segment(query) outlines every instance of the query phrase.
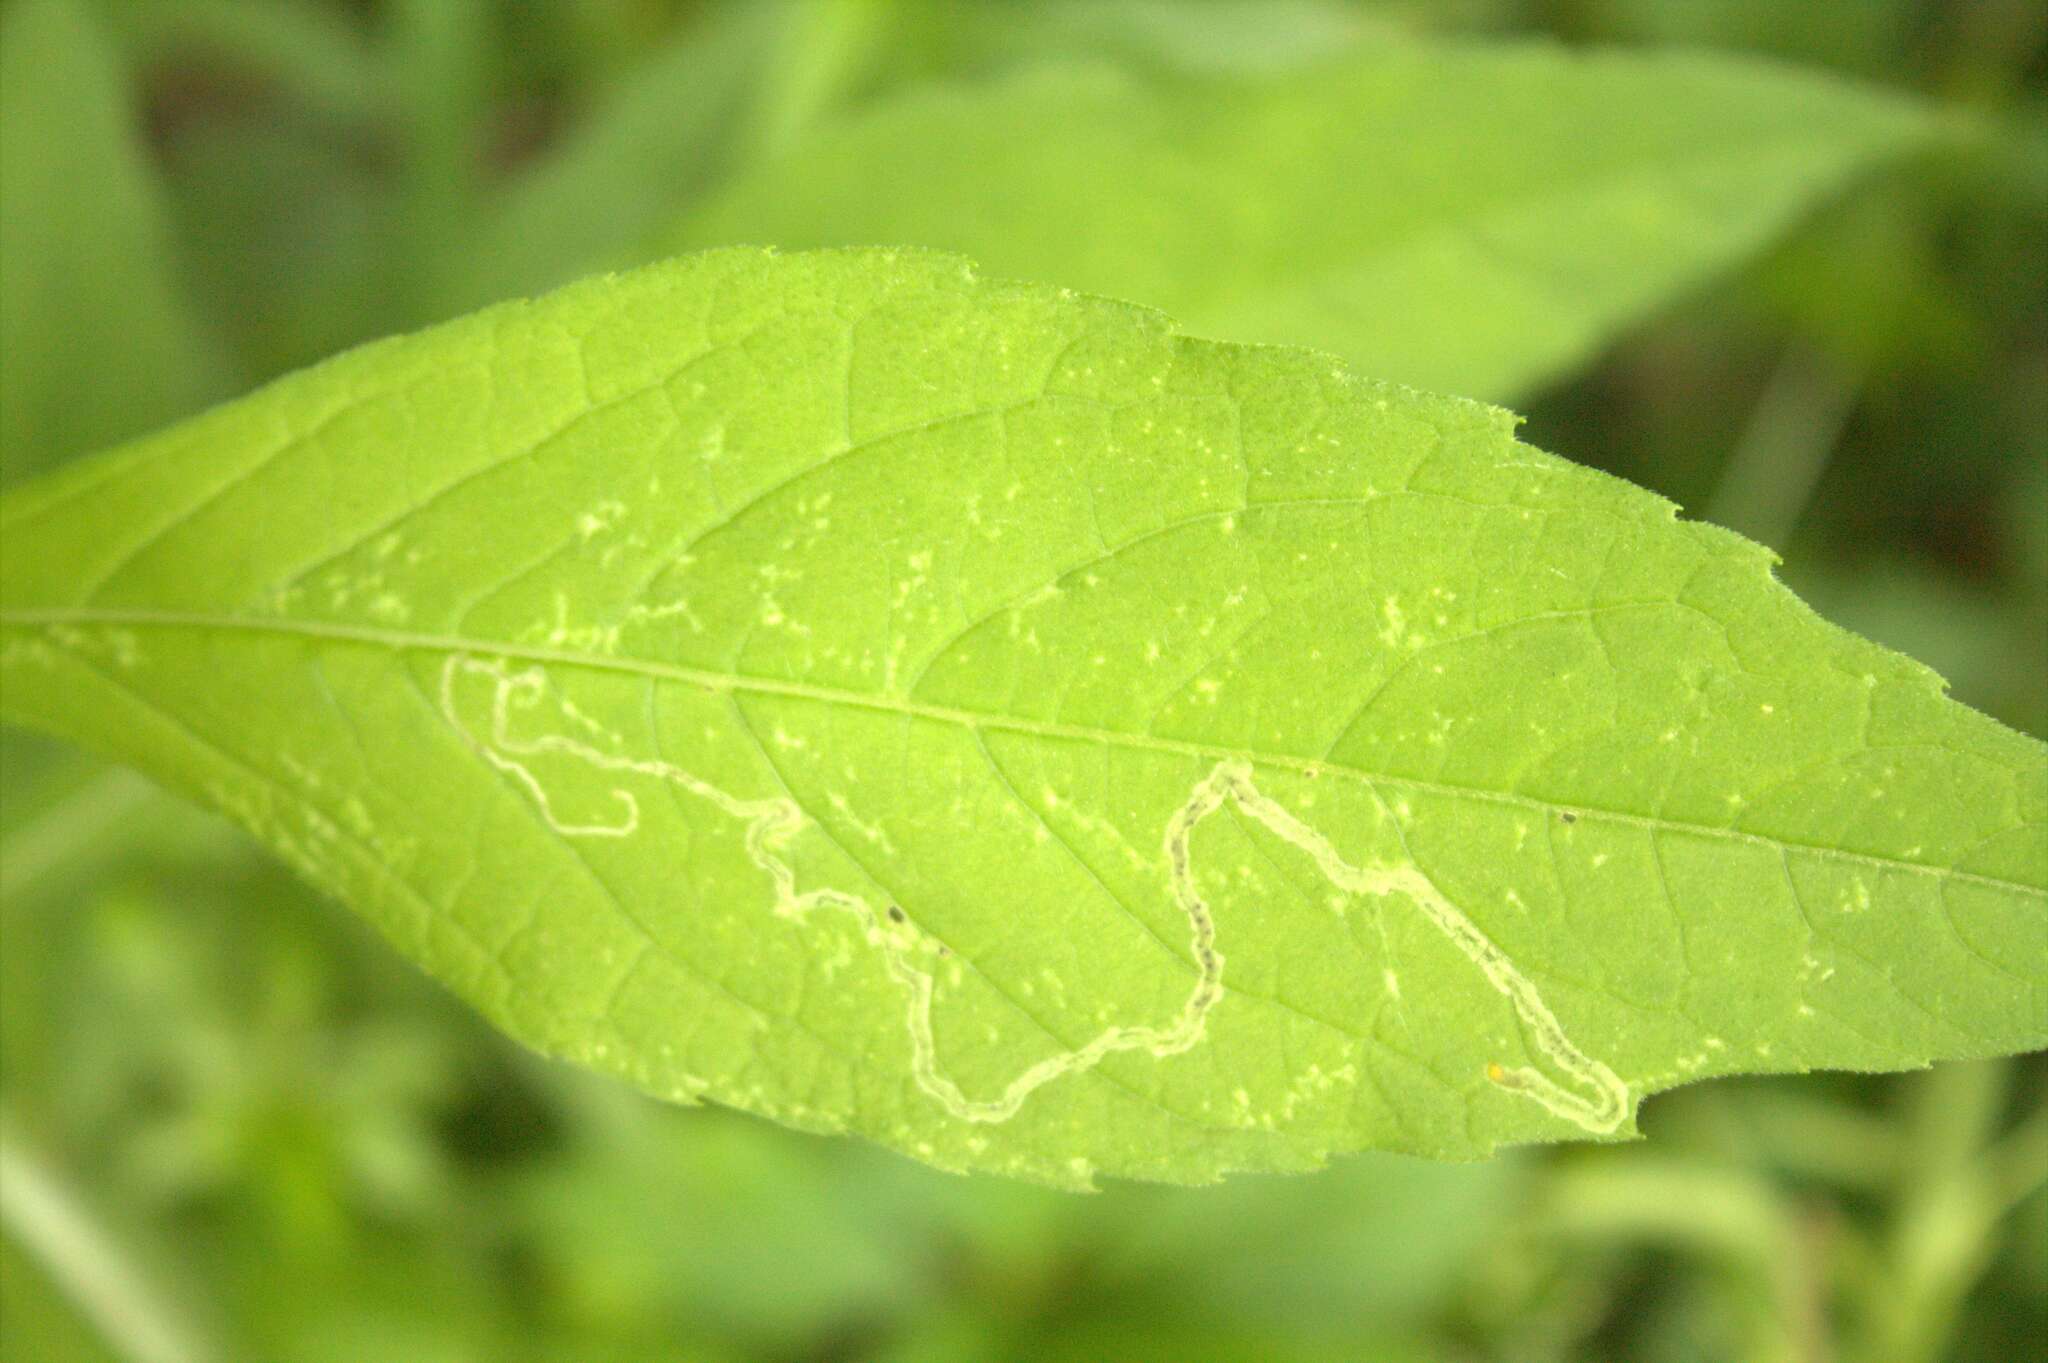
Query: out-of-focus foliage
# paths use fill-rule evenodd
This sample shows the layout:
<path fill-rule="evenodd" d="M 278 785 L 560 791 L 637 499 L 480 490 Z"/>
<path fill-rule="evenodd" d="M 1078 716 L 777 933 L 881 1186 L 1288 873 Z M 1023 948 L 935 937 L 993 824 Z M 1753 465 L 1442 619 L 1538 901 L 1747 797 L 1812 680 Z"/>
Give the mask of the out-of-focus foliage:
<path fill-rule="evenodd" d="M 149 163 L 135 116 L 137 89 L 95 15 L 63 0 L 18 0 L 0 19 L 0 257 L 0 476 L 6 483 L 63 458 L 136 434 L 227 391 L 212 339 L 189 310 L 165 217 L 157 168 Z"/>
<path fill-rule="evenodd" d="M 1696 54 L 1572 53 L 1544 46 L 1428 43 L 1381 42 L 1274 73 L 1148 79 L 1105 65 L 1038 64 L 1009 78 L 920 86 L 826 127 L 734 178 L 661 240 L 672 249 L 766 241 L 786 248 L 899 242 L 959 251 L 995 276 L 1046 280 L 1160 307 L 1195 335 L 1315 347 L 1345 358 L 1361 373 L 1434 391 L 1512 403 L 1544 380 L 1574 367 L 1627 323 L 1765 243 L 1843 184 L 1925 142 L 1932 130 L 1917 109 L 1835 81 Z"/>
<path fill-rule="evenodd" d="M 8 736 L 0 826 L 0 1146 L 59 1191 L 70 1220 L 24 1224 L 23 1203 L 0 1186 L 0 1353 L 11 1359 L 113 1357 L 106 1301 L 53 1271 L 52 1233 L 84 1225 L 138 1290 L 115 1300 L 172 1322 L 190 1357 L 267 1360 L 1198 1358 L 2017 1360 L 2048 1338 L 2048 1073 L 2039 1060 L 1902 1078 L 1751 1081 L 1671 1095 L 1644 1109 L 1651 1145 L 1458 1167 L 1356 1160 L 1309 1180 L 1185 1191 L 1121 1188 L 1087 1199 L 936 1174 L 852 1143 L 820 1143 L 716 1112 L 667 1110 L 516 1054 L 357 927 L 207 822 L 81 762 Z M 1547 34 L 1569 43 L 1693 44 L 1774 57 L 1915 93 L 1978 131 L 1978 150 L 1906 166 L 1839 199 L 1769 255 L 1616 339 L 1596 365 L 1535 395 L 1528 435 L 1766 535 L 1802 566 L 1790 583 L 1830 616 L 1937 666 L 1962 698 L 2036 735 L 2048 730 L 2048 368 L 2048 10 L 2029 1 L 1477 0 L 1188 5 L 1157 0 L 720 6 L 683 0 L 513 0 L 448 8 L 349 0 L 9 0 L 0 7 L 0 196 L 7 309 L 16 308 L 16 222 L 71 215 L 51 236 L 74 266 L 127 240 L 85 299 L 38 314 L 58 331 L 4 337 L 5 400 L 64 374 L 46 409 L 93 427 L 22 451 L 39 464 L 385 331 L 548 281 L 553 251 L 619 249 L 748 159 L 920 82 L 1078 56 L 1150 72 L 1266 68 L 1405 33 Z M 72 81 L 16 40 L 38 25 L 102 45 Z M 725 54 L 686 87 L 660 79 L 705 46 Z M 195 368 L 137 358 L 182 335 Z"/>

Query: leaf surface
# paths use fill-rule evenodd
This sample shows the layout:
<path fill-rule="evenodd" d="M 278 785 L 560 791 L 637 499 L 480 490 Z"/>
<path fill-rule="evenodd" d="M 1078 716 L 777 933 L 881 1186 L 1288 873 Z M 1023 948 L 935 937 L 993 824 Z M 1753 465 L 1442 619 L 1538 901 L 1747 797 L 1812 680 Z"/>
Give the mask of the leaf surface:
<path fill-rule="evenodd" d="M 1233 1168 L 1297 1169 L 1363 1146 L 1469 1158 L 1514 1141 L 1626 1135 L 1646 1093 L 1725 1072 L 1894 1067 L 2039 1047 L 2048 1036 L 2048 766 L 2041 746 L 1947 700 L 1925 668 L 1822 623 L 1771 579 L 1767 552 L 1633 487 L 1518 444 L 1506 412 L 1357 379 L 1323 355 L 1188 339 L 1155 313 L 1040 286 L 985 281 L 954 259 L 910 252 L 695 255 L 361 349 L 0 501 L 0 677 L 6 715 L 115 754 L 235 817 L 517 1038 L 680 1100 L 713 1099 L 810 1129 L 855 1131 L 936 1164 L 1082 1185 L 1096 1172 L 1196 1181 Z"/>
<path fill-rule="evenodd" d="M 1201 333 L 1330 349 L 1370 374 L 1433 389 L 1497 399 L 1517 397 L 1584 360 L 1627 325 L 1752 251 L 1863 169 L 1924 139 L 1927 123 L 1912 107 L 1837 82 L 1723 58 L 1615 53 L 1583 56 L 1545 45 L 1372 44 L 1339 59 L 1265 75 L 1142 76 L 1100 67 L 1051 65 L 999 80 L 919 88 L 821 132 L 787 155 L 751 170 L 683 222 L 665 244 L 677 251 L 738 243 L 786 247 L 916 245 L 958 251 L 1007 276 L 1052 280 L 1164 308 Z"/>

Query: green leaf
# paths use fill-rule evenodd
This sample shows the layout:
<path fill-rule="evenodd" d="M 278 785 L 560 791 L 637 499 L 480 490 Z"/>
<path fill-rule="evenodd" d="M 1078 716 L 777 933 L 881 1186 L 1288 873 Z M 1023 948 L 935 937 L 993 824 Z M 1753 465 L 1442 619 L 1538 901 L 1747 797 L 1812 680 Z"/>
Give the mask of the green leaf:
<path fill-rule="evenodd" d="M 1001 274 L 1053 280 L 1165 308 L 1200 333 L 1329 348 L 1368 373 L 1428 388 L 1498 398 L 1516 397 L 1579 363 L 1626 326 L 1756 248 L 1853 175 L 1923 139 L 1928 125 L 1912 107 L 1829 80 L 1708 56 L 1573 53 L 1547 46 L 1380 45 L 1326 63 L 1267 76 L 1146 78 L 1101 68 L 1048 67 L 994 82 L 922 88 L 837 125 L 740 179 L 681 225 L 665 243 L 677 251 L 742 242 L 787 247 L 910 244 L 961 251 Z"/>
<path fill-rule="evenodd" d="M 224 388 L 221 357 L 181 299 L 157 184 L 143 152 L 118 60 L 88 14 L 71 0 L 24 0 L 6 10 L 0 40 L 0 258 L 0 481 L 13 481 L 66 456 L 129 437 L 195 409 Z"/>
<path fill-rule="evenodd" d="M 1341 0 L 1217 0 L 1194 7 L 1168 0 L 1053 0 L 1020 13 L 940 7 L 942 16 L 979 35 L 994 51 L 1041 52 L 1063 56 L 1111 53 L 1124 63 L 1196 72 L 1243 70 L 1277 71 L 1293 67 L 1366 38 L 1393 37 L 1394 25 Z"/>
<path fill-rule="evenodd" d="M 813 1130 L 852 1130 L 939 1165 L 1084 1185 L 1095 1172 L 1194 1181 L 1234 1168 L 1299 1169 L 1363 1146 L 1471 1158 L 1509 1142 L 1627 1135 L 1643 1095 L 1717 1073 L 1901 1067 L 2048 1041 L 2048 764 L 2041 746 L 1947 700 L 1925 668 L 1822 623 L 1770 578 L 1768 552 L 1637 489 L 1518 444 L 1504 411 L 1366 381 L 1313 353 L 1188 339 L 1155 314 L 1042 286 L 989 282 L 948 256 L 731 251 L 686 258 L 361 349 L 0 500 L 0 699 L 6 715 L 118 755 L 230 814 L 519 1039 L 683 1101 L 709 1098 Z"/>

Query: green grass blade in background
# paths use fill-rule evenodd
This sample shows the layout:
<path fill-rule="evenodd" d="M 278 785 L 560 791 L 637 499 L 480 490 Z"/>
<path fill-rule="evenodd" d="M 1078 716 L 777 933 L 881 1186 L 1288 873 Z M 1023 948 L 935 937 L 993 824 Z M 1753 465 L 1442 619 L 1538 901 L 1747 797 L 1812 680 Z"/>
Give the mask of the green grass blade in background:
<path fill-rule="evenodd" d="M 165 215 L 120 64 L 88 7 L 69 0 L 24 0 L 6 10 L 0 34 L 0 304 L 0 479 L 9 483 L 67 456 L 123 439 L 193 410 L 229 387 L 221 356 L 182 298 Z"/>
<path fill-rule="evenodd" d="M 1001 274 L 1052 280 L 1165 308 L 1197 333 L 1328 348 L 1367 373 L 1431 389 L 1501 399 L 1519 396 L 1580 363 L 1632 322 L 1760 247 L 1811 205 L 1876 163 L 1924 140 L 1928 124 L 1910 105 L 1829 79 L 1727 58 L 1624 53 L 1576 54 L 1548 45 L 1373 44 L 1338 59 L 1269 76 L 1140 76 L 1098 66 L 1052 65 L 1002 79 L 913 89 L 821 130 L 789 154 L 750 170 L 667 237 L 674 250 L 720 245 L 919 245 L 961 251 Z"/>
<path fill-rule="evenodd" d="M 49 1363 L 125 1363 L 81 1316 L 75 1305 L 64 1297 L 46 1275 L 11 1239 L 0 1235 L 0 1348 L 9 1357 L 45 1360 Z"/>
<path fill-rule="evenodd" d="M 126 1363 L 209 1363 L 218 1357 L 156 1288 L 53 1166 L 27 1145 L 9 1114 L 0 1110 L 0 1304 L 0 1342 L 9 1358 L 31 1358 L 52 1363 L 86 1363 L 90 1360 L 119 1359 Z"/>
<path fill-rule="evenodd" d="M 600 97 L 557 147 L 503 190 L 487 212 L 482 238 L 470 255 L 463 289 L 472 306 L 553 287 L 590 270 L 617 263 L 692 197 L 731 169 L 749 84 L 758 74 L 777 27 L 774 7 L 758 4 L 719 5 Z"/>
<path fill-rule="evenodd" d="M 1084 1185 L 1097 1172 L 1196 1182 L 1233 1168 L 1298 1169 L 1364 1146 L 1468 1158 L 1512 1142 L 1626 1135 L 1644 1094 L 1721 1073 L 1907 1067 L 2047 1042 L 2048 765 L 2041 747 L 1949 701 L 1925 668 L 1822 623 L 1770 578 L 1768 553 L 1635 488 L 1518 444 L 1503 411 L 1364 381 L 1315 353 L 1186 339 L 1155 314 L 1038 285 L 993 283 L 940 255 L 729 251 L 688 258 L 358 350 L 0 502 L 5 715 L 118 755 L 230 814 L 517 1038 L 681 1100 L 713 1099 L 810 1129 L 855 1131 L 939 1165 Z"/>

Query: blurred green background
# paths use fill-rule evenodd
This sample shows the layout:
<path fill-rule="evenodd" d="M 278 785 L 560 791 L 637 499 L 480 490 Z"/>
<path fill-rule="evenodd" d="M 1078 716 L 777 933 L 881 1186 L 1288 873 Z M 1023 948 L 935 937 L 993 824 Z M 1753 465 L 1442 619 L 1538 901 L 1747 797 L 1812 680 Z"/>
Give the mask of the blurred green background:
<path fill-rule="evenodd" d="M 1117 1186 L 1091 1198 L 940 1174 L 853 1142 L 807 1138 L 720 1111 L 673 1109 L 517 1050 L 219 822 L 169 803 L 139 780 L 9 733 L 0 846 L 0 1351 L 11 1360 L 1486 1360 L 2013 1360 L 2048 1355 L 2048 1070 L 2041 1057 L 1889 1078 L 1845 1076 L 1707 1085 L 1649 1102 L 1640 1146 L 1536 1151 L 1474 1167 L 1355 1157 L 1311 1178 L 1240 1178 L 1212 1190 Z M 1356 43 L 1444 33 L 1731 49 L 1914 93 L 1983 129 L 1976 151 L 1900 164 L 1834 200 L 1766 254 L 1619 337 L 1584 371 L 1519 399 L 1533 443 L 1619 473 L 1781 549 L 1786 580 L 1826 615 L 1936 666 L 1961 698 L 2032 734 L 2048 730 L 2048 8 L 2033 0 L 1386 0 L 1084 0 L 1026 5 L 900 0 L 12 0 L 0 6 L 0 362 L 8 368 L 5 483 L 366 339 L 546 285 L 662 227 L 732 171 L 909 85 L 1084 58 L 1152 69 L 1282 69 Z"/>

